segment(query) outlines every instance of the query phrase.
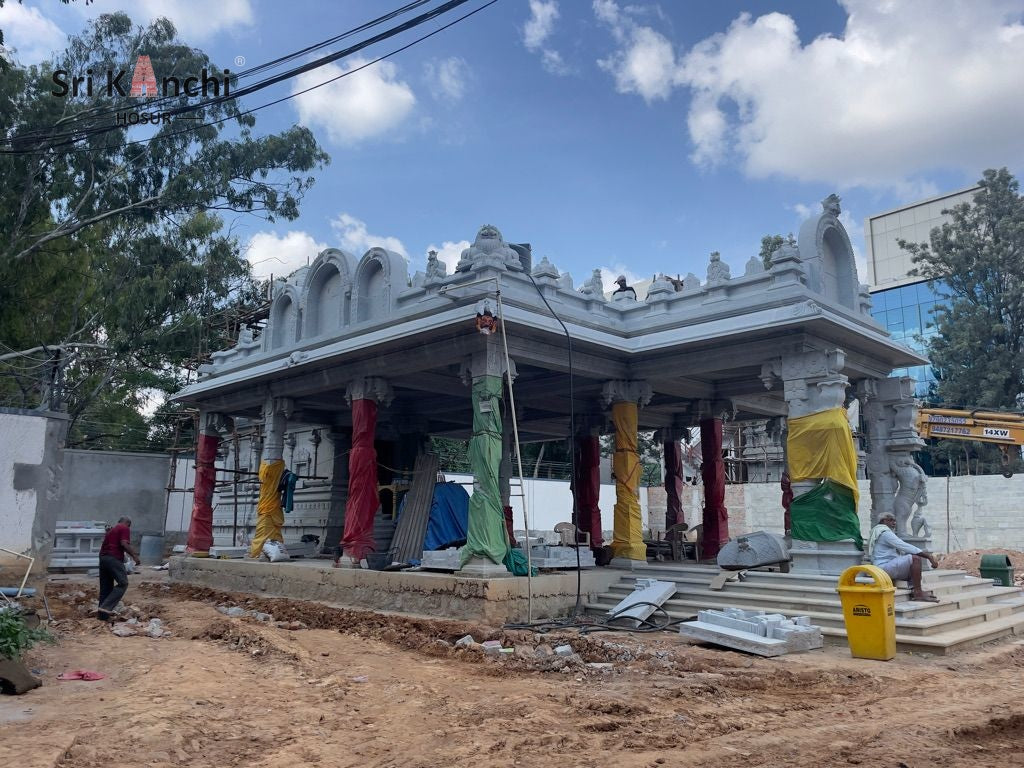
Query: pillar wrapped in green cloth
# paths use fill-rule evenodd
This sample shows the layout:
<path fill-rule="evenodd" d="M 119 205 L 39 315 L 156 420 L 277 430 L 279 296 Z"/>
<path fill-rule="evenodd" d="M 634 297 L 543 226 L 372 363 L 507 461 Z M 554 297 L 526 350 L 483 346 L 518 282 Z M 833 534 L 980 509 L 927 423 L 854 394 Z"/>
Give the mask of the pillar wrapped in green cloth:
<path fill-rule="evenodd" d="M 472 387 L 473 433 L 469 446 L 470 467 L 474 477 L 474 490 L 469 504 L 467 540 L 461 556 L 462 566 L 474 557 L 486 557 L 496 564 L 502 564 L 509 550 L 499 487 L 499 467 L 501 459 L 501 425 L 500 410 L 503 381 L 499 376 L 487 375 L 474 378 Z M 481 403 L 488 403 L 489 409 L 481 410 Z"/>
<path fill-rule="evenodd" d="M 792 523 L 791 534 L 794 539 L 809 541 L 834 541 L 853 539 L 859 549 L 863 549 L 863 542 L 854 494 L 851 490 L 840 484 L 827 479 L 818 486 L 794 499 L 791 504 L 790 511 Z"/>

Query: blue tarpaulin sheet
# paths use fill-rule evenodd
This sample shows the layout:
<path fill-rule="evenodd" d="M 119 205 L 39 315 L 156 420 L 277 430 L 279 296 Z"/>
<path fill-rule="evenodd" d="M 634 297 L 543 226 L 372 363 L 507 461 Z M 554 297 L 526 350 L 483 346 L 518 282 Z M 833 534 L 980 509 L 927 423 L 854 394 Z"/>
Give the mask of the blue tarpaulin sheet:
<path fill-rule="evenodd" d="M 434 550 L 456 541 L 464 541 L 467 537 L 468 524 L 469 494 L 460 484 L 450 483 L 436 483 L 424 542 L 424 550 Z"/>
<path fill-rule="evenodd" d="M 467 537 L 469 500 L 469 493 L 460 485 L 453 482 L 435 484 L 424 541 L 423 549 L 430 551 L 438 549 L 454 542 L 464 543 Z M 398 512 L 399 519 L 404 511 L 404 497 Z M 418 564 L 419 560 L 412 560 L 413 564 Z"/>

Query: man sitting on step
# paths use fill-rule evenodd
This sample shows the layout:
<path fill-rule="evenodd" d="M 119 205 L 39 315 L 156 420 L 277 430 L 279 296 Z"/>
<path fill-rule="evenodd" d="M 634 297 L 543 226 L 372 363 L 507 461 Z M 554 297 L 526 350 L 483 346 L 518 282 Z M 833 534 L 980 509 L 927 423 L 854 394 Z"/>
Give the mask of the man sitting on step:
<path fill-rule="evenodd" d="M 939 602 L 939 597 L 922 589 L 922 560 L 926 558 L 935 569 L 938 565 L 937 558 L 931 553 L 905 542 L 895 534 L 896 518 L 892 513 L 884 513 L 879 519 L 877 525 L 872 529 L 867 546 L 867 554 L 873 565 L 878 566 L 888 574 L 893 581 L 901 580 L 910 581 L 912 590 L 911 599 L 916 601 Z"/>

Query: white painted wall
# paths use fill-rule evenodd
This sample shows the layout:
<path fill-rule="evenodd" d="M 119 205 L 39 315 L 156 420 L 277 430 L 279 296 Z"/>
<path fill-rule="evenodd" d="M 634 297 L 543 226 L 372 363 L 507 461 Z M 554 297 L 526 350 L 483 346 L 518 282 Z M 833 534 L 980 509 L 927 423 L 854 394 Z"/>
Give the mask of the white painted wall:
<path fill-rule="evenodd" d="M 979 548 L 1006 548 L 1024 551 L 1024 474 L 1007 479 L 997 475 L 982 476 L 934 477 L 928 479 L 928 504 L 924 509 L 924 515 L 932 529 L 932 548 L 942 552 Z M 761 529 L 782 534 L 781 492 L 777 483 L 730 486 L 741 491 L 738 497 L 744 508 L 747 523 L 742 530 L 730 528 L 732 535 Z M 858 511 L 864 535 L 870 531 L 870 505 L 869 483 L 865 480 L 859 483 L 860 501 Z"/>
<path fill-rule="evenodd" d="M 17 552 L 25 552 L 33 547 L 32 534 L 36 513 L 37 491 L 33 489 L 18 491 L 14 490 L 15 463 L 40 465 L 44 458 L 47 418 L 6 413 L 0 413 L 0 547 Z"/>
<path fill-rule="evenodd" d="M 530 521 L 530 530 L 552 531 L 557 523 L 571 521 L 572 509 L 572 500 L 569 483 L 565 481 L 528 478 L 523 481 L 523 492 Z M 600 488 L 599 505 L 604 530 L 609 531 L 613 528 L 613 510 L 615 502 L 615 484 L 602 484 Z M 517 530 L 524 530 L 523 498 L 518 497 L 518 480 L 514 478 L 512 484 L 513 527 Z M 643 527 L 649 527 L 649 513 L 647 489 L 642 487 L 639 494 Z M 445 474 L 446 479 L 462 484 L 472 495 L 472 475 Z"/>

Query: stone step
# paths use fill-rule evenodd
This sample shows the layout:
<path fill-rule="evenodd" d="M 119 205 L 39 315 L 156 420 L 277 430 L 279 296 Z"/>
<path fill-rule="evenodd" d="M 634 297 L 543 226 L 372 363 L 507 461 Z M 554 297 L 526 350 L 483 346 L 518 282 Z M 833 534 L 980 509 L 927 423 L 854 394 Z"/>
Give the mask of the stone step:
<path fill-rule="evenodd" d="M 967 627 L 928 635 L 910 635 L 897 632 L 896 641 L 898 651 L 939 655 L 946 655 L 981 644 L 1009 636 L 1024 634 L 1024 613 L 1017 613 L 987 621 L 979 621 Z M 822 626 L 821 630 L 826 643 L 846 646 L 845 630 Z"/>
<path fill-rule="evenodd" d="M 1011 600 L 995 601 L 951 612 L 924 616 L 916 618 L 897 617 L 897 629 L 900 634 L 927 636 L 962 629 L 975 624 L 980 620 L 989 621 L 1019 613 L 1024 613 L 1024 597 Z"/>
<path fill-rule="evenodd" d="M 707 582 L 689 578 L 667 577 L 661 575 L 660 580 L 674 582 L 681 594 L 711 596 L 723 594 L 735 596 L 731 599 L 746 599 L 746 595 L 752 595 L 753 600 L 784 606 L 786 610 L 812 609 L 821 605 L 819 601 L 838 606 L 841 600 L 835 585 L 817 587 L 781 582 L 766 584 L 751 580 L 728 582 L 722 591 L 707 590 Z M 991 587 L 992 580 L 967 577 L 967 583 L 956 586 L 935 587 L 934 591 L 942 600 L 938 603 L 910 601 L 910 590 L 904 589 L 897 590 L 895 597 L 897 611 L 911 615 L 925 615 L 980 604 L 991 598 L 1015 592 L 1015 588 Z M 634 585 L 628 576 L 621 581 L 609 588 L 619 593 L 632 591 Z"/>
<path fill-rule="evenodd" d="M 706 591 L 678 592 L 663 605 L 667 611 L 680 613 L 678 618 L 696 614 L 696 610 L 732 607 L 782 613 L 786 615 L 807 615 L 823 626 L 844 626 L 841 602 L 838 597 L 834 600 L 811 599 L 799 600 L 781 600 L 750 592 Z M 897 629 L 902 632 L 905 625 L 907 634 L 925 634 L 943 631 L 947 625 L 966 626 L 974 621 L 1006 614 L 1024 608 L 1024 597 L 1006 599 L 1012 592 L 1020 595 L 1020 591 L 1012 588 L 996 588 L 984 603 L 961 606 L 955 601 L 936 603 L 916 602 L 898 606 L 896 614 Z M 620 584 L 610 587 L 609 592 L 598 595 L 594 605 L 605 606 L 605 612 L 633 590 Z"/>

